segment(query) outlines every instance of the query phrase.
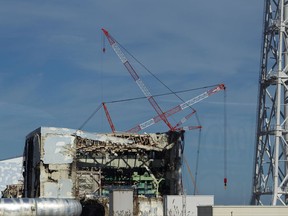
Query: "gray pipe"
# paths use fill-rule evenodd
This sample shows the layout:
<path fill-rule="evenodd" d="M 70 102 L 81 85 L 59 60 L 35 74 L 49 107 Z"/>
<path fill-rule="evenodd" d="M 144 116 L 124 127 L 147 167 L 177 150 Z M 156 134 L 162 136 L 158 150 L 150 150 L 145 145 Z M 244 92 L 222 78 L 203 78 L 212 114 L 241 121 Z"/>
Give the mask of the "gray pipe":
<path fill-rule="evenodd" d="M 5 198 L 0 200 L 0 216 L 80 216 L 82 211 L 82 207 L 79 201 L 73 199 L 39 198 Z"/>

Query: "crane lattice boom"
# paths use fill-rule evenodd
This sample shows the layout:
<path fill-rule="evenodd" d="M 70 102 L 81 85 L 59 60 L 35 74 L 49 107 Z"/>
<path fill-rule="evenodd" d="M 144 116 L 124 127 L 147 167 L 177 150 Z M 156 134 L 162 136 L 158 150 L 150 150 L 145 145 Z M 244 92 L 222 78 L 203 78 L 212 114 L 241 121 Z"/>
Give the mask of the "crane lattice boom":
<path fill-rule="evenodd" d="M 185 102 L 179 105 L 178 105 L 171 109 L 165 112 L 164 113 L 165 117 L 167 118 L 172 115 L 176 114 L 176 113 L 181 111 L 199 102 L 216 93 L 220 91 L 225 89 L 225 85 L 224 84 L 220 84 L 214 88 L 207 91 Z M 125 132 L 136 133 L 140 131 L 162 120 L 159 116 L 156 116 L 134 127 L 127 131 Z M 172 130 L 175 130 L 175 126 L 174 129 Z"/>
<path fill-rule="evenodd" d="M 111 36 L 108 31 L 102 28 L 103 33 L 104 33 L 107 38 L 109 42 L 114 51 L 117 55 L 128 71 L 138 86 L 158 115 L 165 123 L 169 128 L 171 130 L 173 130 L 173 128 L 166 117 L 158 104 L 153 97 L 148 89 L 145 85 L 140 78 L 137 73 L 129 62 L 125 55 L 120 48 L 116 42 Z"/>

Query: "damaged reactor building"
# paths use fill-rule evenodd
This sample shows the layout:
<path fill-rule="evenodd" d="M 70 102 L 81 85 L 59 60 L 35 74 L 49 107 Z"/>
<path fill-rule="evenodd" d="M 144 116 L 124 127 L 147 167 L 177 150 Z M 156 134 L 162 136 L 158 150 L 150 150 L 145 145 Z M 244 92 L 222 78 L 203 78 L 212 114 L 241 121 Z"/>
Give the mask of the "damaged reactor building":
<path fill-rule="evenodd" d="M 109 133 L 103 134 L 86 132 L 74 129 L 47 127 L 41 127 L 27 135 L 23 158 L 23 197 L 30 198 L 45 198 L 74 199 L 80 201 L 82 208 L 82 215 L 88 215 L 94 211 L 99 215 L 163 215 L 163 196 L 168 195 L 182 195 L 182 176 L 181 172 L 182 162 L 182 155 L 184 147 L 184 132 L 178 132 L 172 131 L 165 133 L 141 134 L 119 133 Z"/>

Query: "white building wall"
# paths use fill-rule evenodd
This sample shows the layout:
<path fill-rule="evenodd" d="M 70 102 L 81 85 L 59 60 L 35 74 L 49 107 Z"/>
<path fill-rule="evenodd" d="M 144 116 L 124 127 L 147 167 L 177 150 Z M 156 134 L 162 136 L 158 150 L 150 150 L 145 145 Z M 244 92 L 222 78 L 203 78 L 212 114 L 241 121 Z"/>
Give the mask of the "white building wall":
<path fill-rule="evenodd" d="M 163 202 L 161 198 L 157 198 L 153 197 L 150 198 L 138 197 L 139 212 L 138 215 L 141 216 L 163 216 Z"/>
<path fill-rule="evenodd" d="M 287 216 L 288 214 L 288 207 L 282 206 L 199 206 L 198 209 L 198 216 L 225 216 L 223 215 L 232 216 Z"/>
<path fill-rule="evenodd" d="M 197 216 L 197 206 L 202 205 L 214 205 L 214 196 L 210 195 L 168 195 L 164 196 L 164 215 L 171 216 Z"/>
<path fill-rule="evenodd" d="M 7 185 L 16 184 L 23 180 L 22 171 L 22 169 L 23 157 L 17 157 L 9 159 L 0 161 L 0 197 L 2 196 L 2 192 L 6 187 Z"/>
<path fill-rule="evenodd" d="M 109 216 L 124 216 L 122 215 L 129 216 L 133 216 L 133 190 L 126 189 L 128 190 L 122 189 L 115 189 L 111 191 L 109 195 Z"/>

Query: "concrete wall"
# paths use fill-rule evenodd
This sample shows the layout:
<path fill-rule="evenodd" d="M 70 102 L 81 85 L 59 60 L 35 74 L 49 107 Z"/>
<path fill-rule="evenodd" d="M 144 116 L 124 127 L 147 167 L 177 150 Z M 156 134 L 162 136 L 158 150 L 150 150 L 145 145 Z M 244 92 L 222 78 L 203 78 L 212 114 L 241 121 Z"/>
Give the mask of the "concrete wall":
<path fill-rule="evenodd" d="M 288 214 L 288 207 L 282 206 L 198 206 L 198 216 L 287 216 Z"/>
<path fill-rule="evenodd" d="M 5 160 L 0 161 L 0 197 L 2 196 L 2 192 L 6 187 L 7 185 L 16 184 L 20 182 L 18 181 L 23 181 L 22 173 L 22 169 L 23 157 L 15 157 L 17 158 L 13 158 Z"/>
<path fill-rule="evenodd" d="M 126 189 L 128 190 L 122 189 L 115 189 L 110 192 L 109 201 L 109 215 L 112 216 L 133 216 L 133 190 Z"/>
<path fill-rule="evenodd" d="M 139 210 L 137 215 L 142 216 L 163 216 L 163 202 L 162 197 L 152 197 L 150 198 L 138 197 L 138 208 Z"/>
<path fill-rule="evenodd" d="M 75 133 L 75 130 L 63 128 L 41 127 L 27 135 L 24 153 L 25 157 L 24 176 L 24 193 L 25 197 L 34 198 L 34 197 L 55 198 L 75 198 L 75 183 L 76 175 L 75 160 L 76 150 L 73 133 Z"/>
<path fill-rule="evenodd" d="M 210 195 L 194 195 L 196 196 L 190 195 L 168 195 L 164 196 L 164 214 L 168 216 L 184 216 L 182 215 L 189 216 L 197 216 L 197 206 L 202 205 L 214 205 L 214 196 Z"/>

